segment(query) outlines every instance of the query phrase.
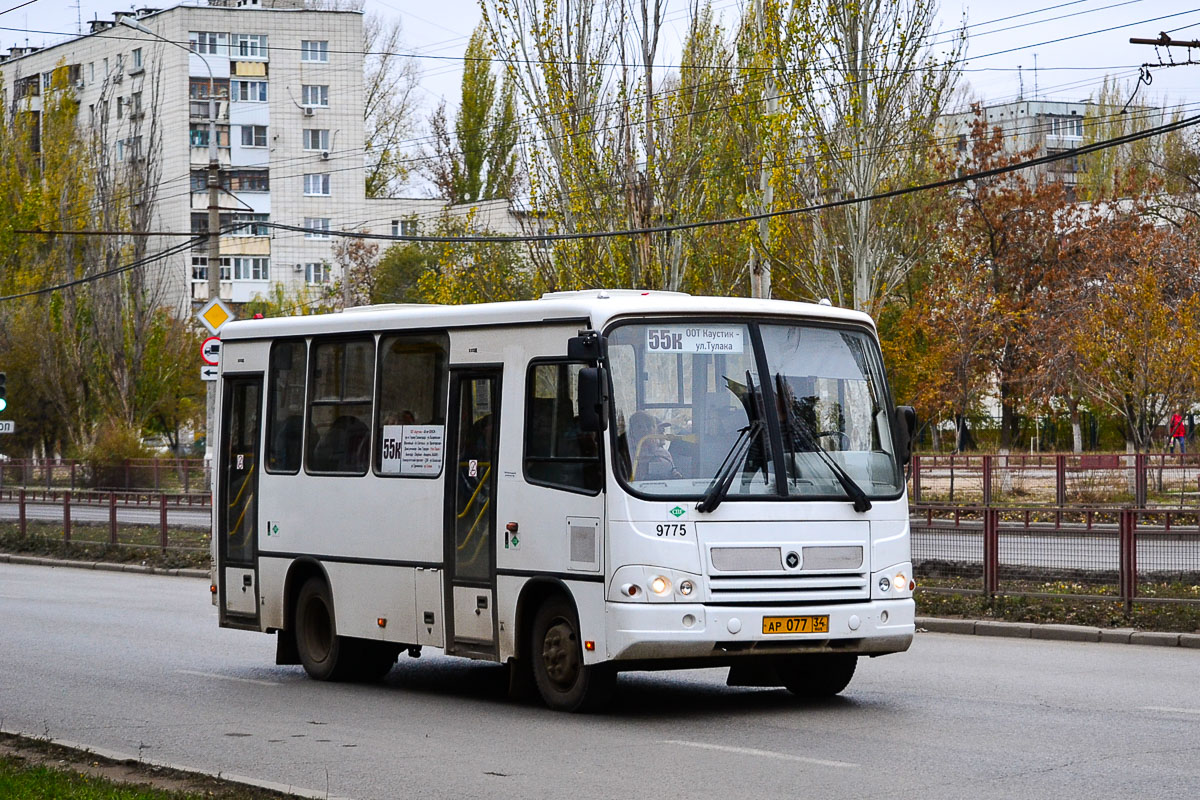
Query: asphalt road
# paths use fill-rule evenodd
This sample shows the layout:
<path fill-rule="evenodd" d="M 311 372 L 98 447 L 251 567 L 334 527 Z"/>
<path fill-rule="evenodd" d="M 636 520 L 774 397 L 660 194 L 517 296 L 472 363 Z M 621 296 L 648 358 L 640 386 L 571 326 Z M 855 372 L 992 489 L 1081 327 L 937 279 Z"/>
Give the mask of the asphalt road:
<path fill-rule="evenodd" d="M 245 775 L 345 797 L 714 798 L 880 797 L 961 798 L 1193 798 L 1200 783 L 1200 650 L 921 633 L 910 652 L 865 662 L 843 698 L 807 704 L 780 690 L 727 688 L 722 670 L 622 675 L 617 699 L 605 713 L 593 716 L 563 715 L 506 700 L 498 667 L 430 656 L 403 660 L 381 686 L 322 684 L 306 680 L 299 668 L 273 666 L 273 638 L 261 634 L 218 629 L 203 580 L 0 564 L 0 726 L 210 771 Z"/>
<path fill-rule="evenodd" d="M 175 527 L 207 529 L 211 527 L 211 510 L 206 508 L 186 509 L 172 509 L 168 508 L 168 526 Z M 117 508 L 118 523 L 122 524 L 156 526 L 160 525 L 160 510 L 156 507 L 122 507 Z M 71 509 L 72 522 L 108 524 L 109 519 L 109 508 L 103 505 L 72 504 Z M 26 518 L 32 521 L 63 522 L 63 510 L 61 505 L 26 503 Z M 19 520 L 19 506 L 14 503 L 0 503 L 0 520 Z"/>

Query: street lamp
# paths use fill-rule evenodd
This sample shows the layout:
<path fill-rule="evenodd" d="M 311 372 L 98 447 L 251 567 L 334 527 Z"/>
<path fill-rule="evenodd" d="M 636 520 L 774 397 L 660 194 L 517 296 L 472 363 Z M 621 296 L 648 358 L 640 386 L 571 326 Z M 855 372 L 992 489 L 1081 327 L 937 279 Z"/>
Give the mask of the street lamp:
<path fill-rule="evenodd" d="M 208 211 L 207 270 L 209 298 L 218 298 L 220 293 L 219 198 L 219 161 L 217 137 L 217 115 L 214 74 L 205 56 L 180 43 L 162 36 L 130 16 L 119 13 L 116 18 L 120 24 L 164 42 L 179 47 L 190 54 L 195 52 L 206 68 L 209 80 L 208 147 L 209 160 L 207 178 L 209 198 Z"/>

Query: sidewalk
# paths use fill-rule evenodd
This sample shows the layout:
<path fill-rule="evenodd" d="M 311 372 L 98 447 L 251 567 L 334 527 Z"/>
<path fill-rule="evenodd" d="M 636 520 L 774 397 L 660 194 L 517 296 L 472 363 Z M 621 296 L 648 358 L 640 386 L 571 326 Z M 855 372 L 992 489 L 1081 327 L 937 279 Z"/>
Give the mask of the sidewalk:
<path fill-rule="evenodd" d="M 193 568 L 161 568 L 142 564 L 59 559 L 46 557 L 4 553 L 0 552 L 0 563 L 4 563 L 56 567 L 64 567 L 105 571 L 180 576 L 194 578 L 210 579 L 210 571 Z"/>
<path fill-rule="evenodd" d="M 1091 642 L 1161 646 L 1175 646 L 1200 649 L 1200 634 L 1141 631 L 1130 628 L 1104 628 L 1059 624 L 1044 624 L 982 620 L 916 617 L 916 626 L 918 631 L 1047 640 Z"/>

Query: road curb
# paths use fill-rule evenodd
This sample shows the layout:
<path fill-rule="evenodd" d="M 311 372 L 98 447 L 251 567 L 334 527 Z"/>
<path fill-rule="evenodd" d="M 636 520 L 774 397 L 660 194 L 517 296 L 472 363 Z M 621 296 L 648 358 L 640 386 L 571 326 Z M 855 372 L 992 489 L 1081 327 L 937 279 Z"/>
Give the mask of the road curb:
<path fill-rule="evenodd" d="M 116 762 L 135 762 L 154 767 L 160 767 L 180 772 L 207 776 L 222 781 L 275 792 L 280 794 L 315 800 L 350 800 L 346 797 L 331 795 L 327 792 L 278 782 L 274 782 L 227 772 L 212 768 L 198 768 L 167 761 L 146 758 L 139 754 L 127 753 L 111 749 L 68 740 L 15 731 L 9 732 L 31 741 L 48 743 L 76 751 L 85 755 L 92 754 Z"/>
<path fill-rule="evenodd" d="M 211 574 L 206 570 L 187 568 L 163 568 L 140 564 L 111 562 L 95 562 L 76 560 L 69 560 L 14 554 L 0 553 L 0 562 L 27 565 L 70 568 L 102 571 L 125 572 L 209 579 Z"/>
<path fill-rule="evenodd" d="M 924 617 L 917 617 L 915 623 L 918 631 L 929 632 L 1067 641 L 1130 644 L 1156 646 L 1173 646 L 1200 649 L 1200 634 L 1141 631 L 1129 628 L 1107 629 L 1076 625 L 1020 623 L 991 620 L 982 620 Z"/>

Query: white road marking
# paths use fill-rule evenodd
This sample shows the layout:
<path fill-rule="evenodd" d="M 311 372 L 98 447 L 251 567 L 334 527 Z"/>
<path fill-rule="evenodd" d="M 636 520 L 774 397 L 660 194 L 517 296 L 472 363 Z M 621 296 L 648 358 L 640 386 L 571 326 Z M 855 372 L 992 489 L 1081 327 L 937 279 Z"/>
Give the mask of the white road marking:
<path fill-rule="evenodd" d="M 708 743 L 680 740 L 666 740 L 662 743 L 732 753 L 742 755 L 749 755 L 812 764 L 822 766 L 845 768 L 858 768 L 860 764 L 815 758 L 750 748 L 727 746 Z"/>
<path fill-rule="evenodd" d="M 176 670 L 176 674 L 181 674 L 225 680 L 252 684 L 256 685 L 276 687 L 282 685 L 278 682 L 244 678 L 205 672 L 186 670 Z"/>
<path fill-rule="evenodd" d="M 1172 713 L 1191 714 L 1195 714 L 1200 715 L 1200 709 L 1194 709 L 1171 707 L 1162 707 L 1150 706 L 1148 707 L 1142 707 L 1142 710 Z"/>

